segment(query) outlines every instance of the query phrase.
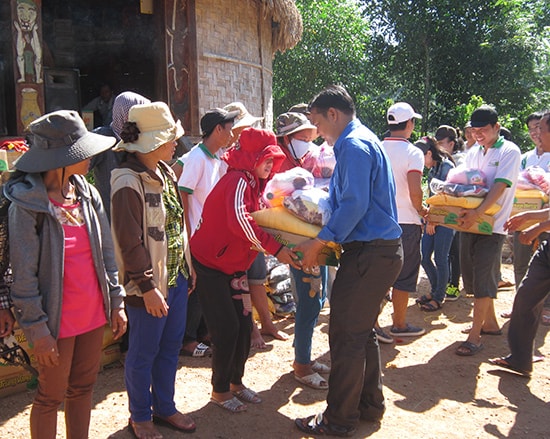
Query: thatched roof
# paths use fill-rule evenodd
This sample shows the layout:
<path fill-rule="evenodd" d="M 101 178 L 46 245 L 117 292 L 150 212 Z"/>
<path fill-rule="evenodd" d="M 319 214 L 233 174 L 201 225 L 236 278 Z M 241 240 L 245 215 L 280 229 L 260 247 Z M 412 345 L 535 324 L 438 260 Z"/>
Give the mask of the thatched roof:
<path fill-rule="evenodd" d="M 262 10 L 265 17 L 271 16 L 272 22 L 272 40 L 273 52 L 279 51 L 283 52 L 288 49 L 292 48 L 300 41 L 303 30 L 302 18 L 295 4 L 295 0 L 259 0 L 262 6 Z"/>

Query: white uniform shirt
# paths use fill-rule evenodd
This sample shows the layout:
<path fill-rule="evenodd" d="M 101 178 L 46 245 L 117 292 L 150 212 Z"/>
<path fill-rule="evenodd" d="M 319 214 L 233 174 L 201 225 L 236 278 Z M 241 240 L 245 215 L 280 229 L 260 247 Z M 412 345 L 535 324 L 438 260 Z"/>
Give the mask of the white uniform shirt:
<path fill-rule="evenodd" d="M 494 145 L 484 155 L 484 148 L 481 146 L 475 146 L 469 149 L 465 157 L 464 166 L 468 168 L 479 169 L 484 173 L 487 179 L 487 185 L 490 189 L 497 182 L 505 182 L 508 186 L 497 202 L 502 207 L 494 216 L 493 233 L 502 234 L 508 233 L 504 230 L 504 224 L 509 217 L 513 206 L 514 196 L 520 167 L 521 153 L 519 149 L 515 144 L 500 137 Z"/>
<path fill-rule="evenodd" d="M 213 154 L 201 143 L 194 147 L 180 159 L 183 164 L 183 170 L 178 182 L 178 188 L 182 191 L 188 193 L 189 209 L 190 232 L 192 236 L 200 220 L 205 200 L 212 189 L 226 172 L 228 166 L 220 157 L 220 152 Z"/>
<path fill-rule="evenodd" d="M 412 144 L 407 139 L 388 137 L 383 140 L 383 145 L 390 161 L 396 186 L 396 199 L 398 214 L 398 220 L 399 224 L 421 224 L 421 218 L 412 203 L 409 194 L 409 189 L 407 176 L 409 172 L 416 172 L 423 173 L 424 163 L 424 156 L 421 150 Z"/>

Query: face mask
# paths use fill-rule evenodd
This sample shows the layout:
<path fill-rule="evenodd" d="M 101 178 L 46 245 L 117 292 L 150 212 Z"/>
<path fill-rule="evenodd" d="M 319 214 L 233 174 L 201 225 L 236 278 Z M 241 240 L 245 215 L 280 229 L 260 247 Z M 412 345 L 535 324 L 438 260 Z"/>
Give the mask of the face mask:
<path fill-rule="evenodd" d="M 293 156 L 297 159 L 300 159 L 315 145 L 311 142 L 307 142 L 300 140 L 296 139 L 292 139 L 294 140 L 291 140 L 288 146 L 289 150 L 292 152 Z"/>

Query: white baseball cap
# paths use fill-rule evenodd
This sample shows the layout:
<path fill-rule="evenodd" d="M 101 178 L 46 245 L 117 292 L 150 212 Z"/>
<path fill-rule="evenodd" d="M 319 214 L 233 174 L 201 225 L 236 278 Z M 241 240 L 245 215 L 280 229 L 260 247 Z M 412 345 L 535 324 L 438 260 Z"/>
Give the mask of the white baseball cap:
<path fill-rule="evenodd" d="M 409 104 L 405 102 L 397 102 L 390 107 L 387 112 L 387 123 L 390 125 L 394 125 L 402 123 L 414 118 L 422 119 L 422 116 L 414 111 L 413 107 Z"/>

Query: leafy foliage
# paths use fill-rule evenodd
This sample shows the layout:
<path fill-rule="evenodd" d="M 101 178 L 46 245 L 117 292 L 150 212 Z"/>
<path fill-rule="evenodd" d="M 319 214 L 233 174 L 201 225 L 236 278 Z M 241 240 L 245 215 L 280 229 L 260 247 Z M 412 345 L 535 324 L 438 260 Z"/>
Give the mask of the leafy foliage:
<path fill-rule="evenodd" d="M 359 117 L 379 134 L 385 130 L 385 111 L 394 101 L 408 101 L 425 116 L 419 128 L 423 133 L 432 132 L 442 123 L 462 127 L 475 107 L 482 101 L 496 106 L 504 126 L 511 130 L 515 141 L 524 148 L 531 148 L 523 121 L 529 113 L 550 106 L 550 0 L 471 0 L 464 2 L 453 0 L 296 0 L 304 21 L 304 38 L 294 49 L 276 56 L 274 63 L 274 88 L 275 110 L 278 114 L 299 101 L 306 102 L 318 91 L 329 83 L 341 83 L 346 86 L 356 101 Z"/>

